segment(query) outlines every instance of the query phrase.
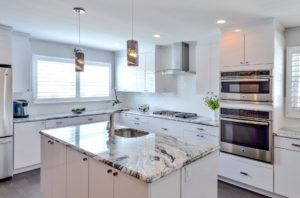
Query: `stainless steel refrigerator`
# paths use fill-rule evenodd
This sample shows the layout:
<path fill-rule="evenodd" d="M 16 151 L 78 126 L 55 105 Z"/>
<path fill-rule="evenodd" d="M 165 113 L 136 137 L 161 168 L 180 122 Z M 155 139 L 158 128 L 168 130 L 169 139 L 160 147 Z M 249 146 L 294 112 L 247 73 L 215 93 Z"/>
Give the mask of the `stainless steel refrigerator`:
<path fill-rule="evenodd" d="M 12 177 L 13 173 L 13 108 L 12 103 L 13 105 L 12 96 L 12 69 L 10 65 L 6 65 L 0 64 L 0 180 Z"/>

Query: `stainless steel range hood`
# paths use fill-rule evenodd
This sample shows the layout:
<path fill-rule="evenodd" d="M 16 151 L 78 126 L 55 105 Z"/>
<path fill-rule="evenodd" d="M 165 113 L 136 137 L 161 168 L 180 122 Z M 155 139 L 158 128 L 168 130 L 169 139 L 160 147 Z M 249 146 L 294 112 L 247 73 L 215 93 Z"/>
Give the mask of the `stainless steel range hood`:
<path fill-rule="evenodd" d="M 171 58 L 172 56 L 172 62 L 171 60 L 170 65 L 163 65 L 164 69 L 162 70 L 161 71 L 162 74 L 167 75 L 185 74 L 190 73 L 196 73 L 191 71 L 190 70 L 189 66 L 190 62 L 189 60 L 190 54 L 190 48 L 188 43 L 182 42 L 177 42 L 172 45 L 172 53 Z"/>

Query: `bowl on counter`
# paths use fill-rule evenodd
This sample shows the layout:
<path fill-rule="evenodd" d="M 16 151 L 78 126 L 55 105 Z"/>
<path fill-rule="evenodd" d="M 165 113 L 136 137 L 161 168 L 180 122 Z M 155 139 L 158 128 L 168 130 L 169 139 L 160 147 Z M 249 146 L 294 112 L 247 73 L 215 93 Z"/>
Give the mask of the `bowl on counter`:
<path fill-rule="evenodd" d="M 139 105 L 138 108 L 139 111 L 144 113 L 149 111 L 150 108 L 148 104 L 142 104 L 144 105 Z"/>

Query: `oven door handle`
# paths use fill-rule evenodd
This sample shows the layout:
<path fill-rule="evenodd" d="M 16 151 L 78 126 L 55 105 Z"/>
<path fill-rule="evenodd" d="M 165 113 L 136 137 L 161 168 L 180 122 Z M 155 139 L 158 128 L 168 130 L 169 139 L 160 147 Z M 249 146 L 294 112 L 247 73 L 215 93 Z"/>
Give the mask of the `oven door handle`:
<path fill-rule="evenodd" d="M 268 82 L 271 80 L 268 78 L 261 78 L 257 79 L 221 79 L 221 82 Z"/>
<path fill-rule="evenodd" d="M 225 118 L 221 118 L 221 120 L 236 122 L 241 123 L 253 124 L 265 126 L 269 126 L 269 122 L 261 122 L 253 121 L 241 120 L 233 119 Z"/>

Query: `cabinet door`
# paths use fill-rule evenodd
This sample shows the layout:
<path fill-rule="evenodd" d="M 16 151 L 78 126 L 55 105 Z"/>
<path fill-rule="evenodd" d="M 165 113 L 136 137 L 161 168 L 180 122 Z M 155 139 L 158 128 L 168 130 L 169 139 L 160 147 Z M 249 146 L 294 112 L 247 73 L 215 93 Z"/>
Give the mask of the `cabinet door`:
<path fill-rule="evenodd" d="M 145 73 L 145 91 L 148 92 L 154 93 L 155 91 L 155 53 L 148 53 L 146 54 Z"/>
<path fill-rule="evenodd" d="M 300 152 L 296 151 L 289 150 L 277 148 L 275 148 L 275 161 L 274 165 L 275 169 L 274 173 L 275 181 L 274 189 L 275 193 L 292 198 L 297 198 L 300 194 L 300 190 L 299 186 L 300 182 Z"/>
<path fill-rule="evenodd" d="M 222 67 L 227 66 L 236 66 L 244 64 L 244 33 L 241 31 L 237 32 L 233 30 L 229 30 L 229 31 L 223 33 L 221 39 L 221 65 Z"/>
<path fill-rule="evenodd" d="M 136 67 L 136 88 L 135 92 L 144 92 L 145 90 L 145 65 L 146 57 L 144 53 L 141 53 L 139 56 L 139 65 L 140 66 Z"/>
<path fill-rule="evenodd" d="M 250 26 L 244 29 L 245 33 L 245 64 L 254 65 L 273 63 L 274 51 L 274 31 L 271 25 L 273 24 L 259 24 L 254 26 Z"/>
<path fill-rule="evenodd" d="M 68 147 L 67 152 L 67 198 L 83 198 L 88 197 L 88 169 L 89 163 L 88 165 L 89 160 L 87 156 L 80 153 Z"/>
<path fill-rule="evenodd" d="M 0 64 L 12 64 L 11 58 L 12 60 L 12 53 L 11 55 L 12 49 L 12 40 L 11 35 L 12 33 L 10 29 L 4 29 L 0 28 L 0 52 L 1 50 L 0 57 Z"/>
<path fill-rule="evenodd" d="M 45 129 L 45 123 L 46 122 L 43 121 L 39 122 L 32 122 L 20 123 L 14 124 L 14 169 L 19 169 L 39 164 L 41 160 L 40 158 L 41 154 L 40 152 L 41 150 L 40 134 L 38 133 L 42 130 Z"/>
<path fill-rule="evenodd" d="M 114 198 L 148 198 L 148 188 L 147 183 L 141 181 L 132 177 L 119 172 L 118 173 L 117 171 L 118 175 L 114 176 Z"/>
<path fill-rule="evenodd" d="M 113 169 L 112 168 L 105 165 L 100 162 L 93 159 L 90 159 L 89 164 L 89 198 L 113 198 L 113 190 L 114 192 L 113 183 L 113 177 L 112 173 Z"/>
<path fill-rule="evenodd" d="M 184 131 L 183 135 L 184 137 L 184 141 L 191 143 L 194 143 L 205 142 L 217 145 L 219 144 L 219 138 L 215 136 L 207 135 L 207 134 L 195 131 Z"/>
<path fill-rule="evenodd" d="M 181 128 L 181 123 L 176 121 L 172 121 L 163 119 L 153 119 L 152 123 L 149 123 L 149 126 L 153 126 L 153 128 L 154 132 L 155 132 L 171 136 L 173 136 L 177 138 L 182 138 L 183 136 Z"/>

